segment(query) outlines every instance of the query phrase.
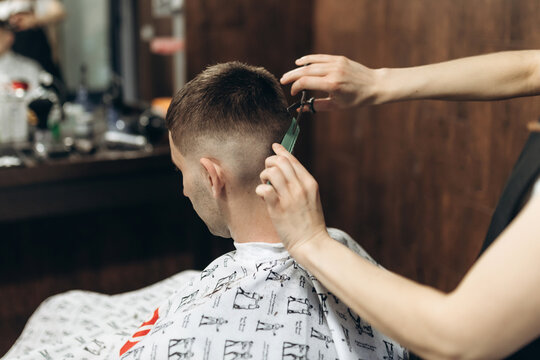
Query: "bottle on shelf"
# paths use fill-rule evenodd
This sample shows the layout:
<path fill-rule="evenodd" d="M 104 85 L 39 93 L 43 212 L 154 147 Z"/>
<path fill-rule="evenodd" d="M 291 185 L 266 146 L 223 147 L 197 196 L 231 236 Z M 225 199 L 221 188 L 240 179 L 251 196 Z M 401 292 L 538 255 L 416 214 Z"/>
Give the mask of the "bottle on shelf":
<path fill-rule="evenodd" d="M 62 118 L 62 110 L 58 96 L 53 87 L 53 78 L 50 74 L 43 72 L 40 76 L 39 81 L 40 85 L 30 94 L 30 100 L 28 106 L 37 117 L 37 122 L 34 137 L 34 151 L 37 156 L 44 158 L 48 156 L 48 153 L 52 145 L 60 141 L 60 126 Z"/>
<path fill-rule="evenodd" d="M 92 105 L 90 101 L 89 96 L 87 77 L 87 66 L 83 63 L 80 67 L 80 81 L 78 89 L 76 95 L 75 103 L 79 104 L 83 107 L 86 112 L 92 112 Z"/>

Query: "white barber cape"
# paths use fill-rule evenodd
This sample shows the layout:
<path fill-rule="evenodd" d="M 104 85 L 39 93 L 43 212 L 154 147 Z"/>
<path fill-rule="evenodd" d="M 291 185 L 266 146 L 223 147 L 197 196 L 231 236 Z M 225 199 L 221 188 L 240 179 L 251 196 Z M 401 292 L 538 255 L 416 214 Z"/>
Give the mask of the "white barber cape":
<path fill-rule="evenodd" d="M 235 243 L 236 250 L 217 258 L 197 277 L 161 304 L 122 347 L 120 353 L 122 360 L 159 359 L 173 360 L 182 359 L 207 360 L 257 359 L 268 360 L 310 359 L 315 360 L 342 359 L 408 359 L 408 352 L 395 342 L 373 328 L 321 285 L 318 281 L 295 262 L 281 244 L 255 243 Z M 347 234 L 335 229 L 328 229 L 331 236 L 363 256 L 373 261 Z"/>
<path fill-rule="evenodd" d="M 41 304 L 28 321 L 21 335 L 2 360 L 101 360 L 118 359 L 119 349 L 156 305 L 187 284 L 190 280 L 199 276 L 199 271 L 184 271 L 153 285 L 131 292 L 111 296 L 88 291 L 74 290 L 50 297 Z"/>
<path fill-rule="evenodd" d="M 11 82 L 15 80 L 21 80 L 27 82 L 29 85 L 29 91 L 36 89 L 39 85 L 39 75 L 43 71 L 40 65 L 33 60 L 15 53 L 11 51 L 7 51 L 6 53 L 0 55 L 0 86 L 11 86 Z"/>

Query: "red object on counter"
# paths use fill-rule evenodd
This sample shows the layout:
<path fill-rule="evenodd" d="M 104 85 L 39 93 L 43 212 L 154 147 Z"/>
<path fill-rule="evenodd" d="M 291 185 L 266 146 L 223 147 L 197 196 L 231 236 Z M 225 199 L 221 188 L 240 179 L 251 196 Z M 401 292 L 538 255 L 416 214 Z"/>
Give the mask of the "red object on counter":
<path fill-rule="evenodd" d="M 18 80 L 14 80 L 13 82 L 12 80 L 12 89 L 15 90 L 21 89 L 27 91 L 29 87 L 29 84 L 25 81 Z"/>
<path fill-rule="evenodd" d="M 171 37 L 157 37 L 151 40 L 150 49 L 153 53 L 161 55 L 171 55 L 178 52 L 185 50 L 185 45 L 184 40 Z"/>

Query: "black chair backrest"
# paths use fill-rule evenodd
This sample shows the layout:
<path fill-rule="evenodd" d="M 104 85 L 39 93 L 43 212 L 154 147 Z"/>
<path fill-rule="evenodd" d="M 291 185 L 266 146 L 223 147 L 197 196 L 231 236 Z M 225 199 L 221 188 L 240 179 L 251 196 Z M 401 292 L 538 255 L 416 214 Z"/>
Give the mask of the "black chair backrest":
<path fill-rule="evenodd" d="M 492 217 L 480 255 L 486 250 L 518 214 L 540 173 L 540 133 L 536 132 L 532 132 L 529 137 L 505 186 L 494 213 Z M 506 359 L 540 359 L 540 338 L 537 339 Z"/>
<path fill-rule="evenodd" d="M 532 132 L 529 137 L 505 186 L 492 217 L 481 252 L 482 253 L 486 250 L 515 217 L 519 212 L 525 200 L 540 173 L 540 133 L 536 132 Z"/>

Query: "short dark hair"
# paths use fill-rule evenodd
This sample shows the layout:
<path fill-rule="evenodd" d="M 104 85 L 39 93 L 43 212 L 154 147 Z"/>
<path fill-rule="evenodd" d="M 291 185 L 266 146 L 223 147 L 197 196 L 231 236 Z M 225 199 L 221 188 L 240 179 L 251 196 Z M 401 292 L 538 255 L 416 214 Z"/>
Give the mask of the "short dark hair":
<path fill-rule="evenodd" d="M 195 149 L 200 139 L 204 137 L 224 140 L 229 137 L 256 136 L 262 146 L 266 146 L 270 154 L 272 142 L 280 142 L 290 124 L 291 119 L 287 111 L 287 103 L 282 89 L 276 78 L 264 68 L 252 66 L 235 61 L 214 65 L 209 67 L 190 81 L 180 90 L 176 93 L 168 109 L 166 117 L 166 124 L 172 136 L 173 142 L 184 155 Z"/>

